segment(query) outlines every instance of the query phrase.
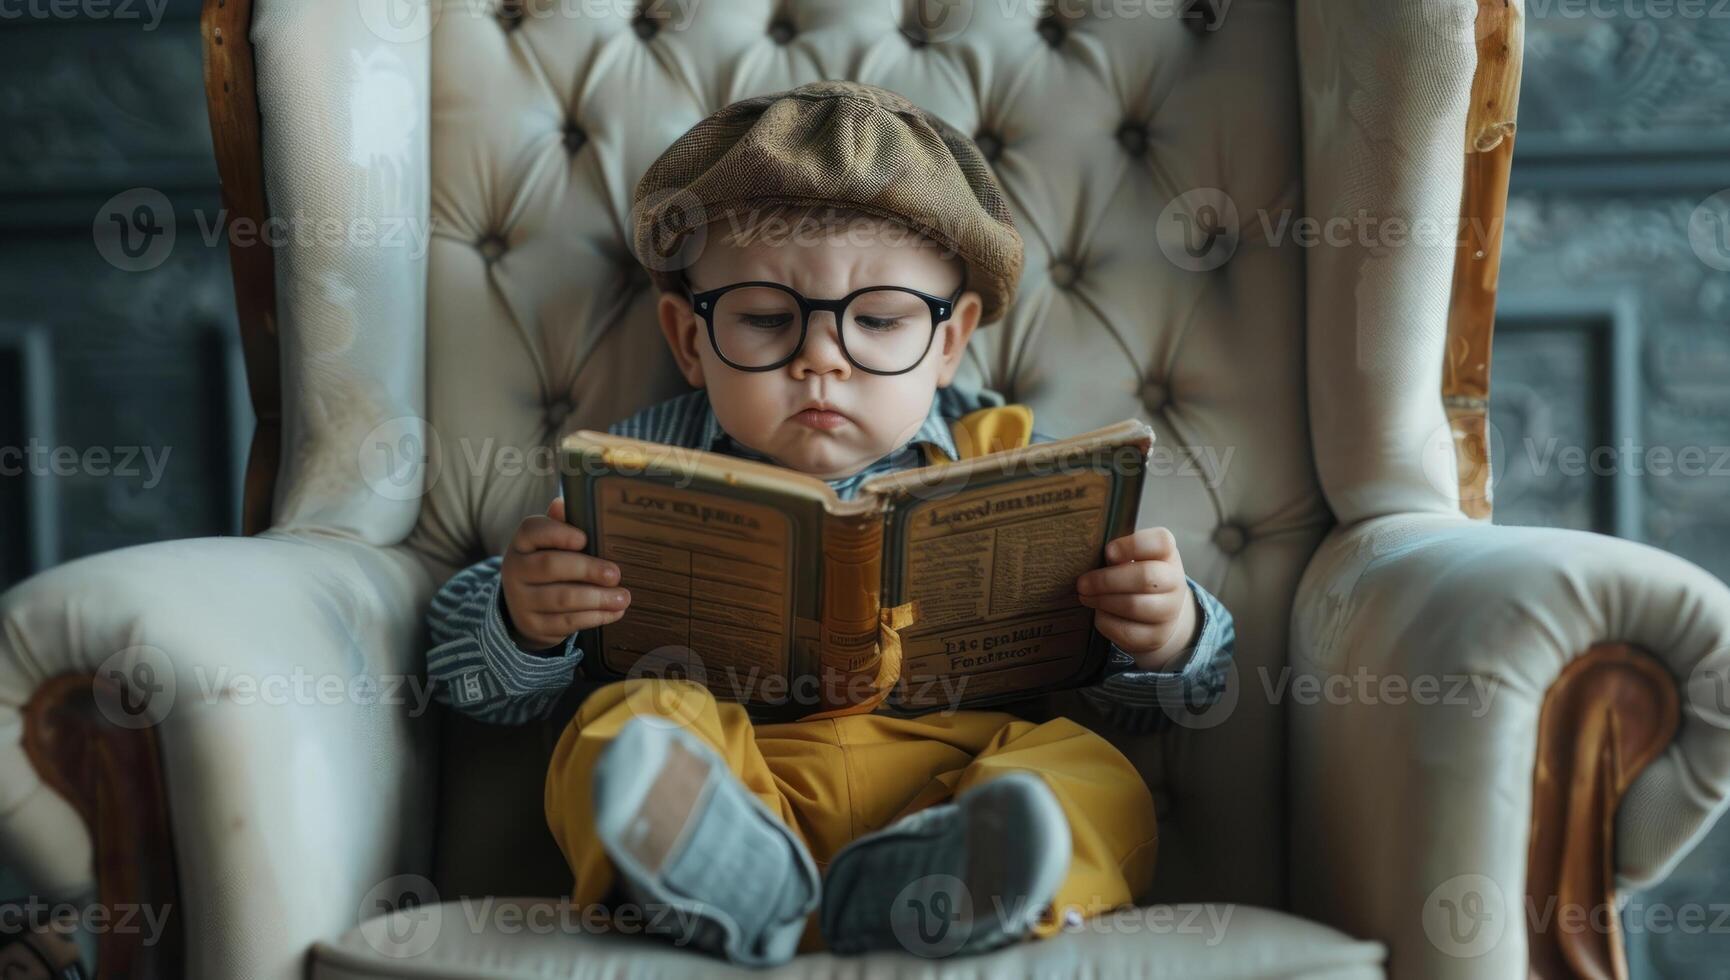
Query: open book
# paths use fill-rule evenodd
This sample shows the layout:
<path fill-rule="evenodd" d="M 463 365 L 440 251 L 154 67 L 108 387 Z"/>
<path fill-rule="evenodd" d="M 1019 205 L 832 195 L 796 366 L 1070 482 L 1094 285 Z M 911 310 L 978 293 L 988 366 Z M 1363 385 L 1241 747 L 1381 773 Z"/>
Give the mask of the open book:
<path fill-rule="evenodd" d="M 719 699 L 742 702 L 754 718 L 778 722 L 846 708 L 908 714 L 997 703 L 1098 681 L 1108 658 L 1109 642 L 1093 628 L 1093 612 L 1075 599 L 1075 579 L 1103 562 L 1104 543 L 1134 530 L 1153 431 L 1145 423 L 1129 420 L 1067 439 L 872 477 L 846 502 L 819 478 L 769 464 L 583 430 L 560 443 L 566 519 L 588 532 L 588 551 L 618 564 L 633 601 L 621 620 L 580 636 L 586 669 L 599 678 L 682 675 L 709 685 Z"/>

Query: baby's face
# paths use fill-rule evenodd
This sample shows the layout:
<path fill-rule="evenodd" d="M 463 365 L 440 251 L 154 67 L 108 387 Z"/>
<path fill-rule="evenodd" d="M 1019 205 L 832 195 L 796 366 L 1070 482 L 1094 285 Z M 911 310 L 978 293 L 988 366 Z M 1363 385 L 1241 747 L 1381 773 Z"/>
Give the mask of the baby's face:
<path fill-rule="evenodd" d="M 896 375 L 872 374 L 853 365 L 842 351 L 835 314 L 813 310 L 803 347 L 792 361 L 774 370 L 751 372 L 732 367 L 718 356 L 703 319 L 694 313 L 688 297 L 663 294 L 658 308 L 662 327 L 684 375 L 693 386 L 706 388 L 718 422 L 734 439 L 785 466 L 828 480 L 850 475 L 909 441 L 925 420 L 937 388 L 950 384 L 982 308 L 978 294 L 968 290 L 958 298 L 948 320 L 938 324 L 928 349 L 912 370 Z M 713 225 L 700 257 L 686 273 L 692 290 L 700 292 L 743 281 L 766 281 L 789 286 L 811 300 L 838 299 L 866 286 L 903 286 L 943 298 L 954 296 L 964 277 L 960 260 L 905 231 L 854 228 L 827 234 L 813 231 L 779 243 L 730 244 Z M 776 321 L 762 311 L 725 311 L 754 317 L 733 326 L 772 329 Z M 864 325 L 848 326 L 850 341 Z M 864 360 L 860 341 L 854 341 L 855 354 Z M 796 312 L 790 330 L 797 334 Z M 888 322 L 872 318 L 867 326 Z"/>

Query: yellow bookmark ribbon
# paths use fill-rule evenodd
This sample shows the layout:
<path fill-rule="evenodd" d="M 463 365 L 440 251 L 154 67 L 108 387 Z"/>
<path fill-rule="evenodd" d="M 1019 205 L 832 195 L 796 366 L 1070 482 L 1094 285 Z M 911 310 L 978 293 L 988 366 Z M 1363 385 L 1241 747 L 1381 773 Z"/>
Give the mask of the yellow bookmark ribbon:
<path fill-rule="evenodd" d="M 917 620 L 916 602 L 911 600 L 898 606 L 881 608 L 879 615 L 879 664 L 872 695 L 856 703 L 805 716 L 800 720 L 817 720 L 871 712 L 886 698 L 899 680 L 903 659 L 901 632 Z"/>

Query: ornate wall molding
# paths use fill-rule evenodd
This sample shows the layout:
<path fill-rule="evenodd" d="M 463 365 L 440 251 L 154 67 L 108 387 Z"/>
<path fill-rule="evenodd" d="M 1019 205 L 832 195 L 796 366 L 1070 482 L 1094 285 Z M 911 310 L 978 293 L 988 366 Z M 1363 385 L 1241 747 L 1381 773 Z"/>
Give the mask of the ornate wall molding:
<path fill-rule="evenodd" d="M 1730 243 L 1703 256 L 1689 234 L 1704 202 L 1730 187 L 1730 8 L 1716 0 L 1695 4 L 1652 2 L 1597 4 L 1554 0 L 1528 3 L 1527 60 L 1504 246 L 1491 417 L 1509 437 L 1522 430 L 1584 443 L 1615 444 L 1631 437 L 1639 472 L 1625 462 L 1608 479 L 1531 479 L 1510 459 L 1498 487 L 1498 519 L 1577 525 L 1646 540 L 1730 579 L 1730 271 Z M 1730 935 L 1655 927 L 1648 913 L 1721 908 L 1730 888 L 1730 820 L 1720 823 L 1665 882 L 1628 898 L 1623 923 L 1632 977 L 1706 976 L 1730 959 Z M 1611 508 L 1589 506 L 1607 485 L 1635 490 Z M 1704 215 L 1730 232 L 1730 203 Z M 1678 472 L 1677 455 L 1693 451 L 1696 472 Z M 1622 13 L 1608 18 L 1571 15 L 1594 8 Z M 1669 455 L 1668 472 L 1652 472 L 1644 465 Z"/>
<path fill-rule="evenodd" d="M 1645 539 L 1643 480 L 1632 466 L 1599 464 L 1616 461 L 1605 451 L 1594 460 L 1592 451 L 1641 445 L 1642 395 L 1638 366 L 1638 300 L 1631 290 L 1552 291 L 1525 289 L 1505 293 L 1499 310 L 1497 363 L 1505 370 L 1493 394 L 1493 441 L 1498 522 L 1535 523 L 1602 531 L 1632 540 Z"/>
<path fill-rule="evenodd" d="M 1687 5 L 1676 3 L 1587 3 L 1555 1 L 1529 4 L 1526 86 L 1520 108 L 1521 140 L 1532 138 L 1588 149 L 1611 143 L 1634 150 L 1657 143 L 1697 141 L 1703 133 L 1716 133 L 1721 140 L 1730 139 L 1730 10 L 1716 0 Z M 1620 16 L 1592 16 L 1612 10 Z"/>
<path fill-rule="evenodd" d="M 1629 339 L 1619 348 L 1630 362 L 1606 370 L 1632 373 L 1638 408 L 1631 423 L 1612 431 L 1594 422 L 1592 446 L 1609 445 L 1618 450 L 1617 473 L 1638 483 L 1643 499 L 1634 532 L 1613 523 L 1595 523 L 1592 528 L 1646 540 L 1696 562 L 1730 580 L 1730 309 L 1730 276 L 1706 263 L 1689 238 L 1689 227 L 1704 198 L 1693 194 L 1655 193 L 1649 189 L 1635 196 L 1580 195 L 1561 191 L 1515 193 L 1511 199 L 1504 248 L 1503 289 L 1520 304 L 1517 311 L 1503 310 L 1506 327 L 1518 331 L 1521 320 L 1579 317 L 1616 318 Z M 1511 361 L 1497 366 L 1495 392 L 1541 391 L 1556 381 L 1538 365 L 1522 369 Z M 1492 396 L 1492 414 L 1515 407 Z M 1631 451 L 1621 452 L 1623 439 L 1632 439 Z M 1582 296 L 1617 298 L 1581 301 Z"/>

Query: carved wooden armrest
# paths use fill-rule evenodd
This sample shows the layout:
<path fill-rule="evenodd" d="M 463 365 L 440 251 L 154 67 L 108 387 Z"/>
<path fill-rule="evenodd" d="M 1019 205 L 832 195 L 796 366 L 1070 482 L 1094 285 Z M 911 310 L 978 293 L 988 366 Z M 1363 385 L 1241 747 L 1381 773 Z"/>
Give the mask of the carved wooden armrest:
<path fill-rule="evenodd" d="M 1550 687 L 1543 703 L 1534 776 L 1527 886 L 1528 907 L 1540 914 L 1526 916 L 1532 975 L 1538 979 L 1578 977 L 1596 980 L 1626 980 L 1628 970 L 1617 908 L 1614 870 L 1615 820 L 1618 804 L 1636 776 L 1671 742 L 1679 725 L 1680 701 L 1675 680 L 1654 657 L 1627 644 L 1599 644 L 1568 665 Z"/>
<path fill-rule="evenodd" d="M 166 914 L 167 930 L 157 938 L 138 928 L 106 928 L 96 933 L 99 978 L 176 978 L 184 975 L 185 929 L 178 892 L 167 796 L 155 727 L 126 728 L 111 722 L 98 707 L 98 697 L 116 705 L 129 695 L 114 679 L 84 674 L 61 674 L 40 687 L 27 703 L 24 714 L 24 749 L 32 767 L 48 786 L 72 804 L 88 829 L 95 848 L 96 904 L 112 924 L 121 915 L 136 923 L 139 910 L 147 908 Z"/>

